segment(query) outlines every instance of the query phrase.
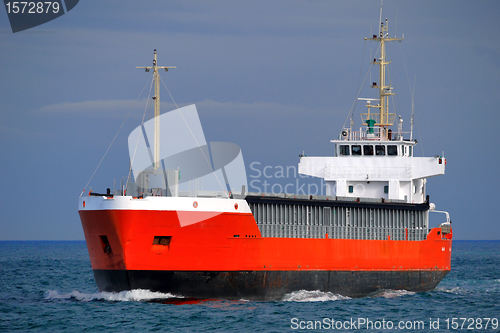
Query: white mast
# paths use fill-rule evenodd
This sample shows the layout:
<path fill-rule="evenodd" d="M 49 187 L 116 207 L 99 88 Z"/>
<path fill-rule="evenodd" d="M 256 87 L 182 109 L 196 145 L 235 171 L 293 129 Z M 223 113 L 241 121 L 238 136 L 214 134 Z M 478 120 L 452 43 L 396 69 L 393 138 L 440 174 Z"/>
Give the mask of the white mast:
<path fill-rule="evenodd" d="M 158 50 L 154 49 L 154 53 L 153 66 L 141 66 L 135 68 L 143 68 L 147 72 L 153 69 L 154 83 L 155 95 L 153 96 L 154 104 L 154 120 L 155 118 L 154 127 L 155 131 L 154 132 L 154 169 L 159 169 L 160 153 L 160 127 L 159 123 L 160 107 L 160 76 L 158 70 L 163 68 L 166 72 L 168 69 L 177 68 L 174 66 L 157 66 L 157 51 Z"/>
<path fill-rule="evenodd" d="M 411 108 L 410 127 L 410 141 L 414 140 L 413 139 L 413 135 L 414 119 L 414 99 L 415 93 L 416 79 L 416 75 L 415 77 L 413 87 L 411 94 Z"/>

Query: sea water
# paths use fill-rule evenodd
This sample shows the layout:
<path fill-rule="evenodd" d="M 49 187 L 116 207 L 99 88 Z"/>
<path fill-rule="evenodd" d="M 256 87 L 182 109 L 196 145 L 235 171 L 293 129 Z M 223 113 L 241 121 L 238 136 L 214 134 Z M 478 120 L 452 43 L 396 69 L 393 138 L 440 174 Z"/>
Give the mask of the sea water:
<path fill-rule="evenodd" d="M 174 295 L 143 290 L 135 290 L 117 293 L 99 292 L 95 284 L 85 242 L 16 241 L 12 242 L 0 242 L 0 331 L 102 331 L 111 332 L 136 331 L 195 332 L 214 331 L 271 332 L 294 331 L 391 331 L 416 332 L 471 331 L 498 332 L 500 312 L 500 241 L 454 241 L 452 256 L 452 270 L 433 291 L 417 293 L 403 290 L 384 290 L 364 298 L 351 298 L 328 292 L 298 290 L 286 295 L 280 301 L 264 302 L 249 301 L 244 299 L 234 301 L 222 300 L 193 300 Z"/>

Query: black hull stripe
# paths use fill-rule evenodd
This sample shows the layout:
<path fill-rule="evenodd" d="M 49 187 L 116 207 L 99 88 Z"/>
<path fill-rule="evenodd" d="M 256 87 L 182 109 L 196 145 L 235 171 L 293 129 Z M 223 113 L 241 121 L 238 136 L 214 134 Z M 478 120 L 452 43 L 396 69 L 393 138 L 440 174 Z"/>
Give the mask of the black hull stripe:
<path fill-rule="evenodd" d="M 256 203 L 267 204 L 290 204 L 314 206 L 329 207 L 356 207 L 360 208 L 383 209 L 406 210 L 421 211 L 425 211 L 429 209 L 429 201 L 419 204 L 403 203 L 396 203 L 392 202 L 380 203 L 348 201 L 332 200 L 312 199 L 309 200 L 300 198 L 285 198 L 269 196 L 262 196 L 246 195 L 245 200 L 249 203 L 258 204 Z"/>
<path fill-rule="evenodd" d="M 119 291 L 135 289 L 146 289 L 189 297 L 206 298 L 213 298 L 273 300 L 281 299 L 286 293 L 301 290 L 319 290 L 352 297 L 362 297 L 384 289 L 416 291 L 426 291 L 434 289 L 448 272 L 444 270 L 423 271 L 195 271 L 103 270 L 94 270 L 94 274 L 98 288 L 102 291 Z"/>

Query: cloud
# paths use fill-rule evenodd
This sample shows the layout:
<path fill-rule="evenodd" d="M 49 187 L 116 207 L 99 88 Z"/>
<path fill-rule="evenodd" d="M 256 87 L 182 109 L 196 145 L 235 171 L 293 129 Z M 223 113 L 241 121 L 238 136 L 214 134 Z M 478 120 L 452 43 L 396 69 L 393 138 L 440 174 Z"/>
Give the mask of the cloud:
<path fill-rule="evenodd" d="M 292 105 L 288 105 L 272 102 L 248 102 L 219 101 L 207 99 L 207 100 L 185 102 L 175 105 L 171 102 L 161 102 L 162 113 L 175 108 L 195 103 L 200 114 L 211 116 L 245 116 L 252 117 L 266 115 L 288 116 L 299 115 L 303 115 L 309 113 L 332 112 L 324 108 L 313 108 L 302 106 Z M 98 114 L 103 116 L 110 115 L 121 115 L 130 111 L 136 111 L 141 114 L 146 106 L 146 100 L 118 99 L 110 99 L 108 100 L 91 100 L 75 102 L 65 102 L 46 105 L 40 108 L 39 111 L 44 113 L 61 114 L 81 114 L 94 115 Z M 150 103 L 147 109 L 152 109 L 152 104 Z"/>

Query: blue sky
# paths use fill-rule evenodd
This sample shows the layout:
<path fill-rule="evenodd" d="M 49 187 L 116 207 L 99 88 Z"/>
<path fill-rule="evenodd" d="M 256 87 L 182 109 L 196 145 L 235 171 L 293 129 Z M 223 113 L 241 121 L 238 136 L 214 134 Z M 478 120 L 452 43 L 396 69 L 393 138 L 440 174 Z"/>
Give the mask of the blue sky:
<path fill-rule="evenodd" d="M 112 1 L 82 0 L 72 11 L 52 22 L 12 35 L 5 10 L 0 9 L 0 124 L 2 187 L 0 194 L 0 239 L 84 239 L 77 212 L 77 197 L 125 117 L 129 116 L 113 148 L 91 184 L 95 190 L 103 190 L 128 174 L 127 134 L 139 123 L 145 102 L 138 96 L 151 77 L 134 67 L 151 64 L 153 48 L 158 48 L 160 64 L 178 66 L 163 77 L 179 105 L 196 103 L 208 141 L 231 141 L 241 145 L 247 165 L 254 161 L 273 166 L 296 165 L 301 150 L 310 155 L 329 155 L 333 151 L 329 140 L 337 136 L 361 84 L 375 46 L 361 39 L 377 29 L 379 1 Z M 448 159 L 446 175 L 429 179 L 428 191 L 438 208 L 450 210 L 457 239 L 500 239 L 500 228 L 496 211 L 499 182 L 498 125 L 500 121 L 497 97 L 500 85 L 500 3 L 495 1 L 384 1 L 384 16 L 389 18 L 391 32 L 405 35 L 405 42 L 389 46 L 390 78 L 398 94 L 395 100 L 396 111 L 408 120 L 410 108 L 410 87 L 415 81 L 415 130 L 418 143 L 417 154 L 432 156 L 444 151 Z M 367 88 L 360 95 L 369 98 L 375 92 Z M 162 100 L 167 102 L 167 94 L 163 89 Z M 363 109 L 358 105 L 356 115 Z"/>

